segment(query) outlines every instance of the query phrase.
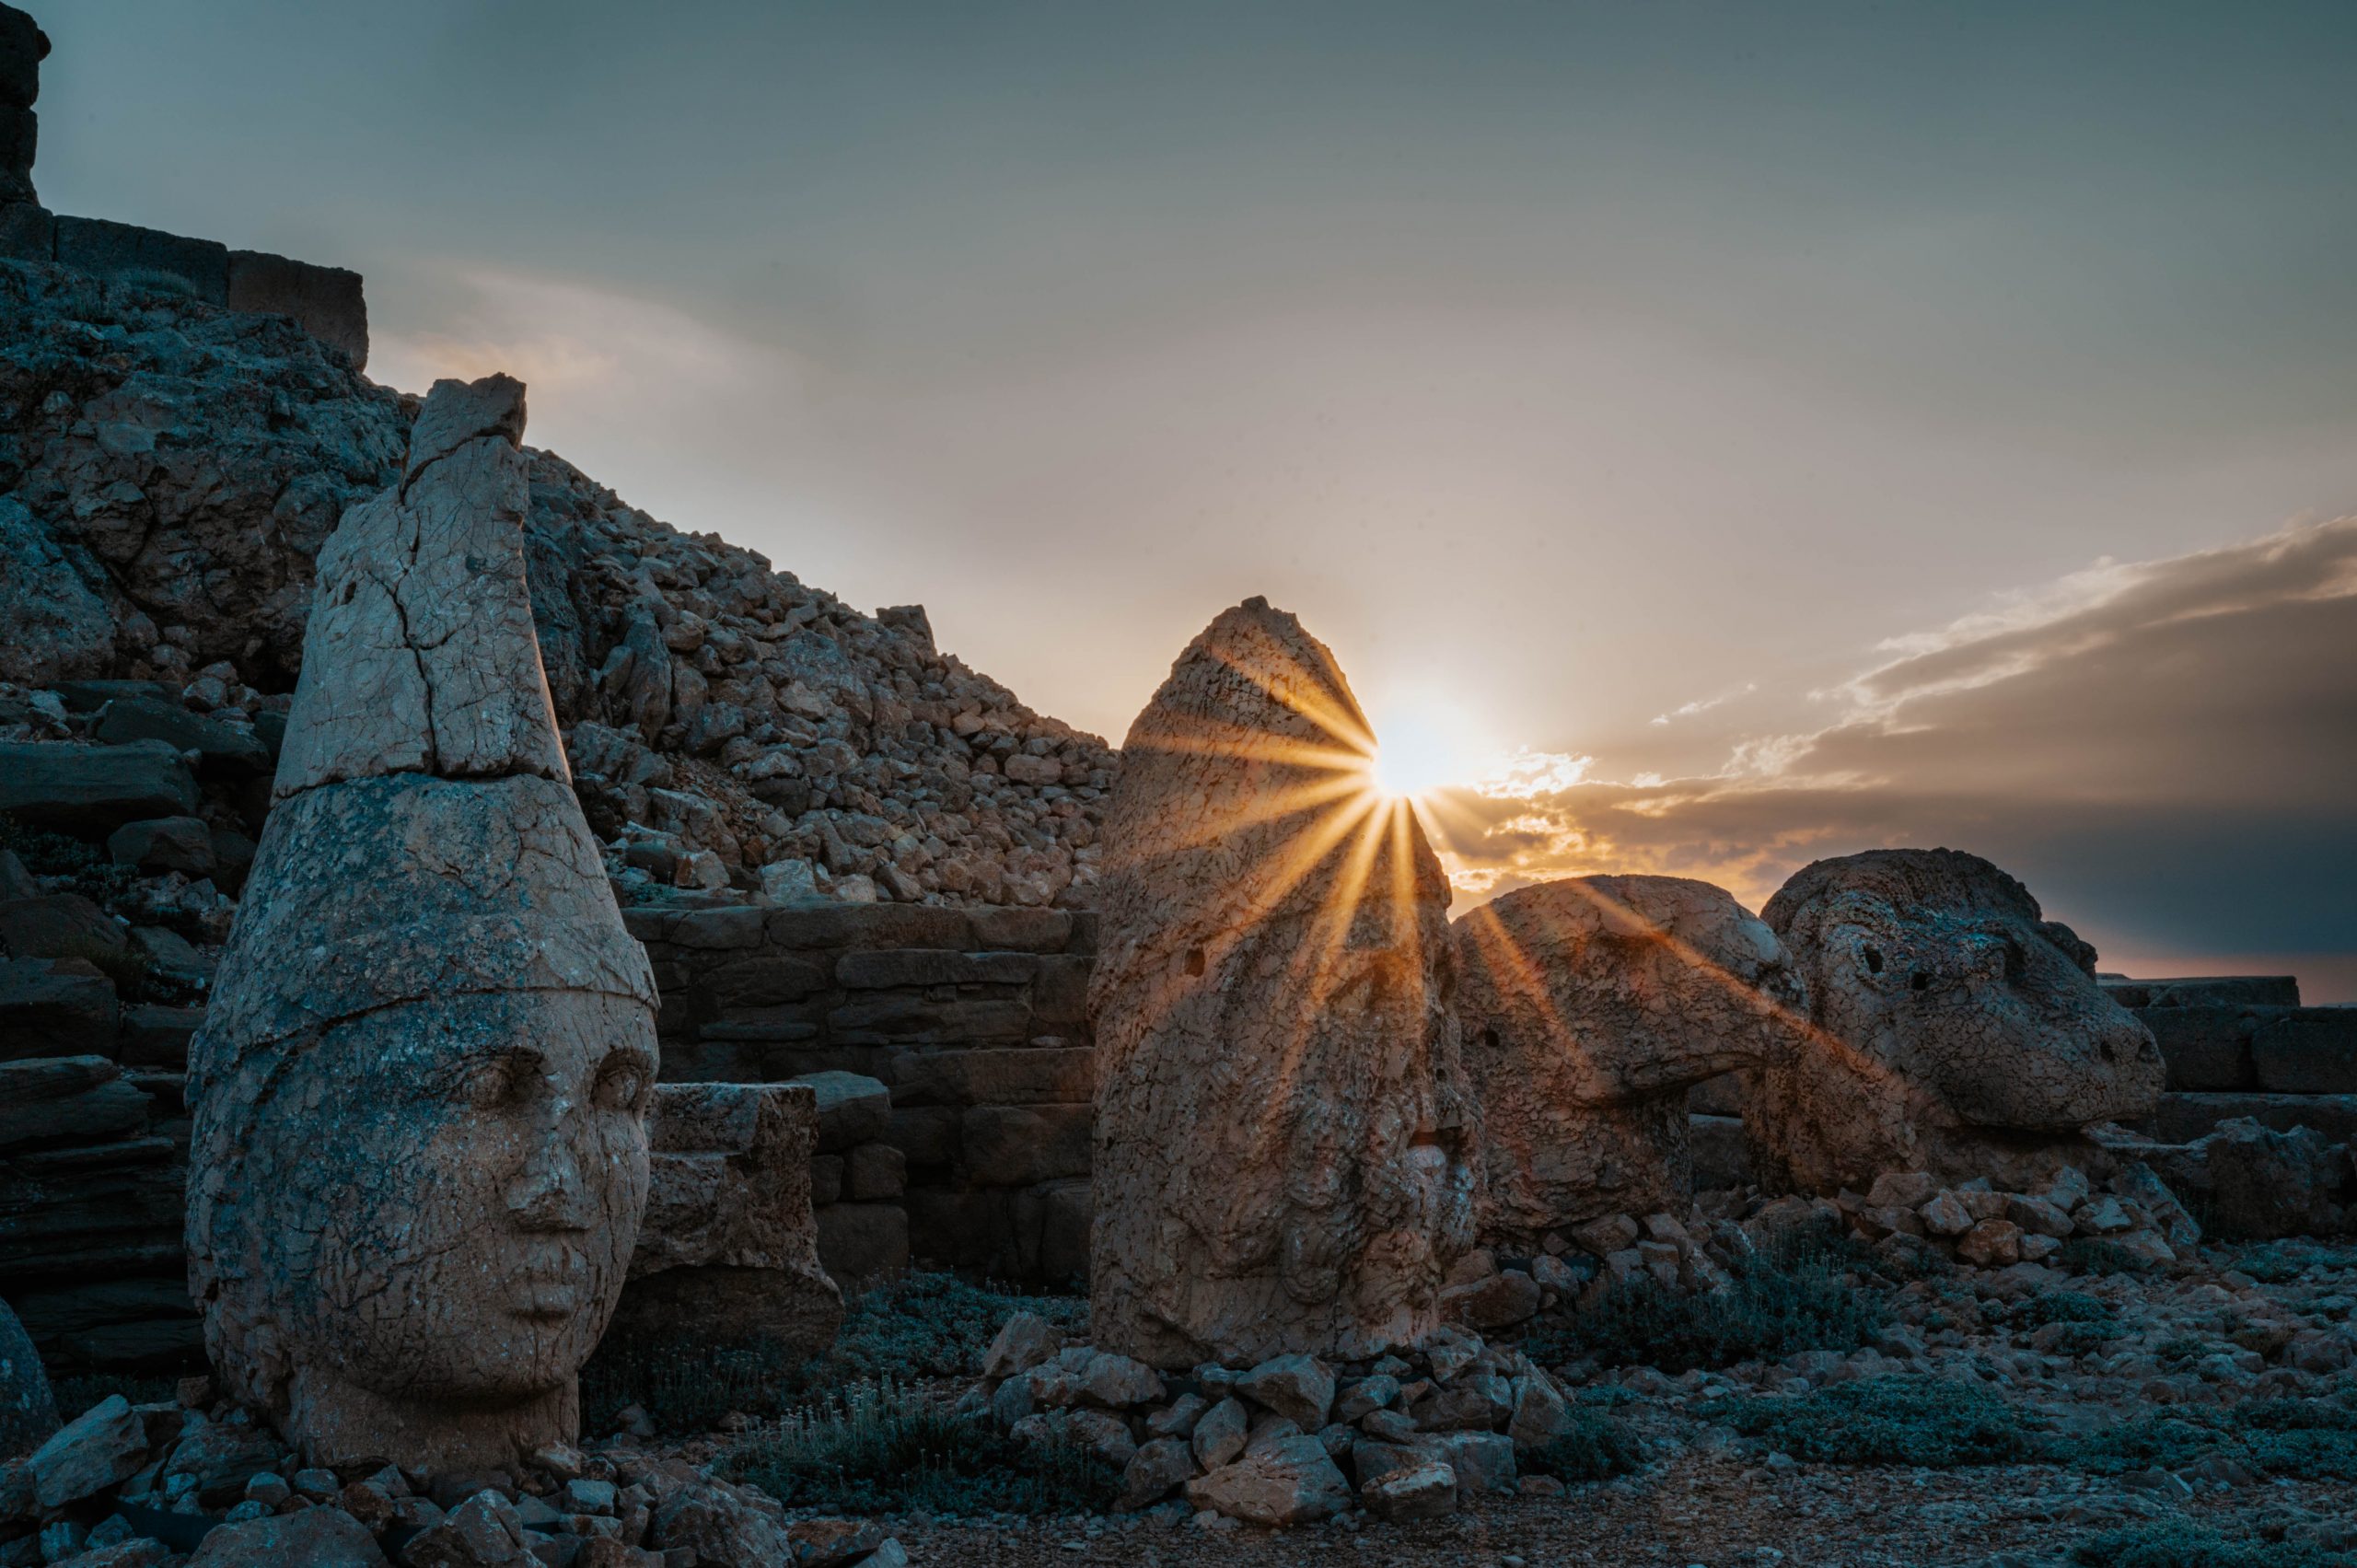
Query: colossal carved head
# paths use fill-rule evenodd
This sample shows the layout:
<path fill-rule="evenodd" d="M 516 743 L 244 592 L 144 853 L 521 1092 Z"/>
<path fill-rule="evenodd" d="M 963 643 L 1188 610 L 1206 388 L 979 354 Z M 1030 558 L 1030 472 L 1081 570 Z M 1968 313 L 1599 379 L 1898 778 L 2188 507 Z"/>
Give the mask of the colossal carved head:
<path fill-rule="evenodd" d="M 387 1458 L 426 1469 L 503 1465 L 577 1434 L 576 1375 L 616 1306 L 646 1199 L 656 996 L 644 950 L 626 933 L 567 777 L 539 663 L 521 553 L 523 388 L 496 377 L 437 384 L 419 416 L 402 483 L 349 512 L 320 558 L 306 653 L 269 816 L 204 1026 L 192 1047 L 189 1272 L 213 1361 L 235 1394 L 275 1421 L 317 1465 Z"/>
<path fill-rule="evenodd" d="M 1805 1024 L 1805 994 L 1774 934 L 1721 889 L 1688 878 L 1601 875 L 1517 889 L 1467 914 L 1453 924 L 1463 977 L 1457 994 L 1468 1067 L 1480 1101 L 1488 1179 L 1484 1237 L 1517 1245 L 1607 1214 L 1680 1207 L 1692 1190 L 1686 1090 L 1713 1075 L 1755 1068 Z"/>
<path fill-rule="evenodd" d="M 2163 1086 L 2163 1062 L 2148 1029 L 2103 993 L 2094 977 L 2094 950 L 2063 924 L 2044 920 L 2038 904 L 2020 883 L 1984 859 L 1952 850 L 1887 850 L 1815 863 L 1794 876 L 1762 912 L 1803 969 L 1819 1036 L 1803 1043 L 1792 1070 L 1824 1091 L 1886 1108 L 1868 1123 L 1947 1124 L 2000 1134 L 2068 1134 L 2093 1123 L 2150 1112 Z M 1868 1144 L 1901 1167 L 1924 1151 L 1891 1146 L 1887 1127 L 1857 1126 L 1858 1157 L 1805 1162 L 1825 1167 L 1808 1185 L 1871 1179 L 1874 1170 L 1858 1168 Z M 1845 1135 L 1840 1127 L 1817 1128 L 1807 1136 L 1838 1145 Z"/>

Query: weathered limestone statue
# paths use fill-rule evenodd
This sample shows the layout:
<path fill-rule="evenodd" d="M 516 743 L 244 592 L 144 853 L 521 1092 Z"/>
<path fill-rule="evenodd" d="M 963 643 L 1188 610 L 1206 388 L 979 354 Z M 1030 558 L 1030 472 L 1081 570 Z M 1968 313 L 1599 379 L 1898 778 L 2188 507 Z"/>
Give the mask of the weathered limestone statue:
<path fill-rule="evenodd" d="M 577 1434 L 577 1372 L 615 1307 L 648 1192 L 646 1112 L 656 1076 L 655 991 L 644 949 L 627 935 L 571 788 L 538 658 L 522 555 L 524 388 L 497 375 L 472 384 L 437 382 L 418 417 L 400 484 L 349 511 L 320 553 L 304 660 L 264 834 L 190 1068 L 194 1117 L 187 1232 L 191 1280 L 213 1362 L 236 1396 L 272 1417 L 316 1465 L 385 1459 L 435 1470 L 503 1464 Z"/>
<path fill-rule="evenodd" d="M 1109 814 L 1099 960 L 1090 985 L 1097 1038 L 1091 1322 L 1096 1343 L 1167 1367 L 1214 1358 L 1240 1365 L 1295 1352 L 1356 1356 L 1418 1341 L 1434 1327 L 1444 1267 L 1471 1243 L 1474 1130 L 1448 1002 L 1454 963 L 1445 920 L 1449 888 L 1411 812 L 1371 789 L 1366 724 L 1327 647 L 1257 598 L 1224 613 L 1190 645 L 1131 729 Z"/>
<path fill-rule="evenodd" d="M 1980 857 L 1943 849 L 1878 851 L 1810 864 L 1785 884 L 1762 912 L 1802 970 L 1817 1030 L 1769 1062 L 1746 1109 L 1746 1135 L 1764 1182 L 1817 1193 L 1866 1186 L 1882 1170 L 1928 1170 L 1945 1182 L 1984 1175 L 2018 1185 L 2063 1160 L 2090 1163 L 2079 1132 L 2091 1124 L 2151 1113 L 2163 1088 L 2164 1064 L 2149 1029 L 2103 993 L 2094 979 L 2095 950 L 2061 923 L 2043 921 L 2038 904 L 2020 883 Z"/>
<path fill-rule="evenodd" d="M 1754 1068 L 1805 1028 L 1805 992 L 1774 933 L 1716 886 L 1684 878 L 1631 876 L 1570 878 L 1515 890 L 1460 918 L 1454 925 L 1462 978 L 1457 996 L 1467 1066 L 1481 1108 L 1487 1179 L 1481 1237 L 1516 1248 L 1606 1214 L 1682 1211 L 1692 1188 L 1687 1089 L 1722 1073 Z"/>

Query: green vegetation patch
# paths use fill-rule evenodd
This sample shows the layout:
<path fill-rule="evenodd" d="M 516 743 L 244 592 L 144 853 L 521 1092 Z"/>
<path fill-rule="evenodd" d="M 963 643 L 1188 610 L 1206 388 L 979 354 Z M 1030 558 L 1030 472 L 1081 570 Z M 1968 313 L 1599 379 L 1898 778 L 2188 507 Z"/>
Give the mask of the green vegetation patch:
<path fill-rule="evenodd" d="M 2303 1398 L 2254 1400 L 2225 1407 L 2187 1406 L 2165 1408 L 2096 1432 L 2055 1440 L 2050 1446 L 2057 1460 L 2096 1473 L 2116 1473 L 2154 1467 L 2178 1469 L 2215 1454 L 2260 1474 L 2307 1479 L 2357 1480 L 2357 1381 L 2345 1375 L 2319 1394 Z"/>
<path fill-rule="evenodd" d="M 755 1428 L 734 1443 L 722 1461 L 727 1478 L 758 1486 L 785 1504 L 865 1513 L 922 1510 L 959 1515 L 1010 1513 L 1032 1515 L 1105 1511 L 1120 1498 L 1120 1477 L 1109 1462 L 1076 1442 L 1058 1437 L 1029 1443 L 1000 1431 L 984 1417 L 957 1414 L 938 1399 L 886 1382 L 860 1384 Z"/>
<path fill-rule="evenodd" d="M 1597 1481 L 1635 1470 L 1645 1462 L 1644 1446 L 1625 1424 L 1604 1409 L 1585 1405 L 1573 1408 L 1569 1429 L 1545 1445 L 1518 1456 L 1521 1472 L 1546 1476 L 1570 1483 Z"/>
<path fill-rule="evenodd" d="M 1643 1276 L 1608 1287 L 1593 1305 L 1543 1323 L 1526 1339 L 1525 1352 L 1550 1365 L 1592 1356 L 1605 1365 L 1645 1365 L 1671 1373 L 1722 1367 L 1750 1360 L 1773 1361 L 1811 1350 L 1853 1351 L 1867 1343 L 1890 1319 L 1882 1294 L 1852 1272 L 1855 1260 L 1841 1251 L 1796 1237 L 1762 1250 L 1734 1274 L 1726 1291 L 1689 1295 Z"/>
<path fill-rule="evenodd" d="M 1018 1310 L 1031 1311 L 1072 1333 L 1085 1327 L 1087 1305 L 1083 1298 L 1023 1295 L 968 1283 L 947 1274 L 917 1272 L 865 1294 L 851 1301 L 835 1343 L 817 1358 L 797 1357 L 772 1342 L 717 1343 L 688 1334 L 617 1336 L 601 1344 L 581 1375 L 585 1423 L 591 1433 L 611 1432 L 624 1409 L 639 1406 L 666 1432 L 706 1431 L 729 1412 L 772 1417 L 797 1406 L 816 1389 L 888 1379 L 897 1384 L 979 1375 L 982 1355 L 1006 1319 Z"/>
<path fill-rule="evenodd" d="M 2231 1538 L 2185 1521 L 2167 1521 L 2107 1532 L 2075 1544 L 2068 1561 L 2078 1568 L 2353 1568 L 2357 1555 L 2312 1547 L 2246 1538 Z"/>
<path fill-rule="evenodd" d="M 1804 1461 L 1850 1465 L 1896 1465 L 1950 1468 L 2028 1462 L 2039 1458 L 2039 1445 L 2005 1401 L 1980 1386 L 1919 1376 L 1886 1376 L 1837 1385 L 1799 1396 L 1739 1396 L 1706 1403 L 1699 1413 Z"/>
<path fill-rule="evenodd" d="M 2234 1257 L 2233 1267 L 2259 1283 L 2280 1284 L 2295 1279 L 2310 1270 L 2339 1271 L 2357 1270 L 2357 1247 L 2328 1245 L 2306 1238 L 2292 1238 L 2246 1246 Z"/>

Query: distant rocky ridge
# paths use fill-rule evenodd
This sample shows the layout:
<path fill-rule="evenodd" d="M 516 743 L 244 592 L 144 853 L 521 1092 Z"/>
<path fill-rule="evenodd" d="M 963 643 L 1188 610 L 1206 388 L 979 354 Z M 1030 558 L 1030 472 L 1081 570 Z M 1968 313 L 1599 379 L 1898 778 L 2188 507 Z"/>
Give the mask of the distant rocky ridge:
<path fill-rule="evenodd" d="M 528 545 L 533 607 L 547 673 L 583 800 L 628 901 L 702 901 L 761 894 L 1029 906 L 1086 903 L 1092 881 L 1100 805 L 1116 761 L 1104 742 L 1029 710 L 1004 687 L 935 650 L 921 607 L 862 614 L 745 549 L 664 526 L 551 453 L 532 452 Z M 0 652 L 0 738 L 85 742 L 99 738 L 109 696 L 157 699 L 272 748 L 297 672 L 315 555 L 347 505 L 387 485 L 396 472 L 418 402 L 368 379 L 288 318 L 226 309 L 151 279 L 0 261 L 0 619 L 12 632 Z M 250 838 L 259 832 L 260 791 L 212 791 L 199 817 Z M 49 703 L 36 694 L 94 679 L 156 683 Z"/>

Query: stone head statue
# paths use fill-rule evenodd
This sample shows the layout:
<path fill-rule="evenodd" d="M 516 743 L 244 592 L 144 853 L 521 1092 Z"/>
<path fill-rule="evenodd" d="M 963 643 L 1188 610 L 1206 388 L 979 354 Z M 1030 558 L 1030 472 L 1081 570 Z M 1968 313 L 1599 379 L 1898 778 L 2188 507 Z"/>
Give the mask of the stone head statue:
<path fill-rule="evenodd" d="M 1882 1169 L 1929 1169 L 1947 1179 L 2032 1167 L 2090 1124 L 2149 1113 L 2163 1088 L 2164 1064 L 2148 1028 L 2105 995 L 2094 979 L 2094 949 L 2060 923 L 2048 922 L 2023 884 L 1980 857 L 1946 850 L 1881 850 L 1813 864 L 1794 876 L 1762 912 L 1803 970 L 1816 1030 L 1766 1069 L 1747 1112 L 1747 1132 L 1766 1172 L 1808 1191 L 1865 1185 Z"/>
<path fill-rule="evenodd" d="M 1457 1050 L 1446 878 L 1411 809 L 1373 788 L 1367 726 L 1330 652 L 1288 614 L 1256 598 L 1221 614 L 1184 652 L 1130 731 L 1108 819 L 1098 959 L 1089 990 L 1097 1039 L 1091 1303 L 1096 1342 L 1167 1367 L 1219 1358 L 1240 1365 L 1290 1352 L 1358 1357 L 1416 1342 L 1438 1324 L 1438 1291 L 1447 1264 L 1470 1245 L 1476 1134 Z"/>
<path fill-rule="evenodd" d="M 349 512 L 321 555 L 301 676 L 265 830 L 203 1029 L 192 1049 L 191 1279 L 215 1364 L 237 1396 L 273 1418 L 316 1464 L 384 1458 L 427 1469 L 502 1465 L 577 1434 L 576 1375 L 615 1307 L 646 1199 L 648 1109 L 657 1064 L 652 978 L 643 948 L 625 932 L 568 782 L 533 639 L 523 565 L 522 388 L 498 377 L 437 384 L 419 418 L 401 484 Z"/>
<path fill-rule="evenodd" d="M 1518 1247 L 1605 1214 L 1681 1209 L 1692 1188 L 1687 1089 L 1719 1074 L 1755 1069 L 1805 1023 L 1805 991 L 1775 934 L 1721 889 L 1697 880 L 1665 877 L 1608 876 L 1563 879 L 1515 890 L 1468 913 L 1454 923 L 1461 979 L 1457 993 L 1467 1069 L 1480 1101 L 1487 1190 L 1482 1219 L 1483 1238 Z"/>

